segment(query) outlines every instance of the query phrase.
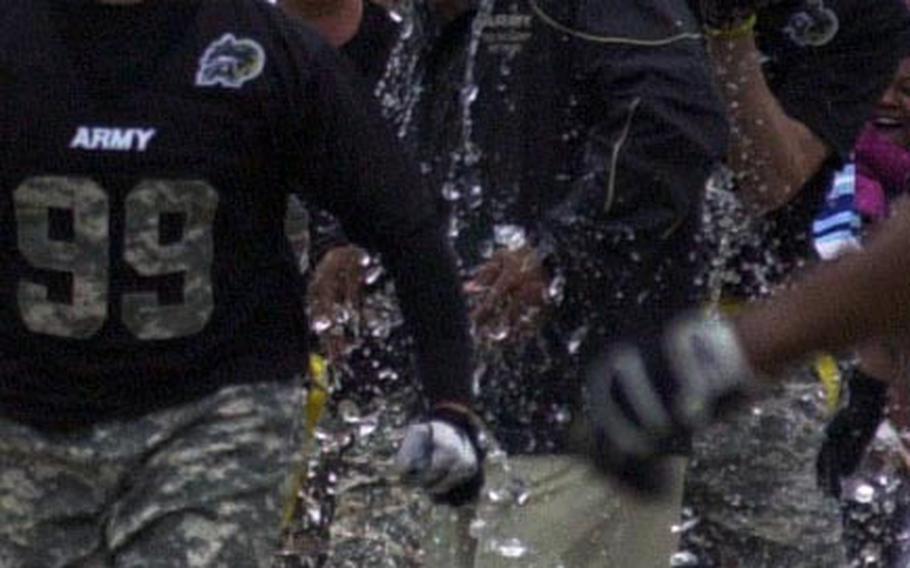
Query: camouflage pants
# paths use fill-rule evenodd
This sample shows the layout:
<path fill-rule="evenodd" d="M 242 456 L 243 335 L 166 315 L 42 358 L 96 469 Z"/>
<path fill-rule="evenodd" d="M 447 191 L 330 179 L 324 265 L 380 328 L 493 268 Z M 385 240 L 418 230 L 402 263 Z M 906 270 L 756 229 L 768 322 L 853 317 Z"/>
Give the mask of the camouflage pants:
<path fill-rule="evenodd" d="M 823 495 L 816 485 L 815 463 L 827 418 L 820 386 L 808 372 L 800 370 L 788 381 L 753 403 L 750 411 L 741 412 L 696 437 L 694 456 L 688 472 L 685 497 L 687 529 L 682 535 L 682 549 L 692 563 L 682 565 L 703 568 L 842 568 L 847 566 L 840 516 L 836 501 Z"/>
<path fill-rule="evenodd" d="M 5 568 L 102 567 L 268 567 L 277 541 L 282 493 L 299 414 L 299 385 L 292 381 L 228 387 L 206 398 L 130 421 L 107 423 L 73 433 L 49 434 L 0 419 L 0 565 Z"/>
<path fill-rule="evenodd" d="M 320 425 L 317 455 L 311 466 L 311 478 L 305 490 L 304 507 L 309 510 L 323 508 L 328 500 L 331 504 L 331 515 L 304 513 L 304 518 L 320 517 L 320 526 L 310 527 L 312 534 L 320 539 L 326 551 L 325 568 L 416 568 L 425 565 L 421 545 L 426 536 L 425 520 L 431 505 L 421 491 L 401 485 L 393 471 L 393 462 L 406 425 L 414 416 L 416 390 L 405 387 L 383 396 L 366 400 L 362 397 L 343 398 L 334 402 Z M 438 568 L 451 568 L 440 564 Z"/>

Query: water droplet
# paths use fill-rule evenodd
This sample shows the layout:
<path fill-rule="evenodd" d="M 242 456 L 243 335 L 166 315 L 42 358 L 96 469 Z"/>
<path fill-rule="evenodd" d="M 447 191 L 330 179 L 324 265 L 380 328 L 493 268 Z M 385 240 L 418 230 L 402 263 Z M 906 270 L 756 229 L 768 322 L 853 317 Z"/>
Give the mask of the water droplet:
<path fill-rule="evenodd" d="M 377 375 L 378 380 L 383 381 L 393 381 L 398 379 L 398 373 L 393 369 L 389 368 L 381 369 Z"/>
<path fill-rule="evenodd" d="M 461 197 L 461 193 L 455 183 L 451 181 L 447 181 L 442 185 L 441 192 L 444 199 L 448 201 L 458 201 Z"/>
<path fill-rule="evenodd" d="M 522 227 L 515 225 L 496 225 L 494 228 L 494 240 L 497 245 L 512 250 L 519 249 L 527 244 L 526 232 Z"/>
<path fill-rule="evenodd" d="M 688 551 L 681 551 L 673 554 L 670 559 L 670 566 L 674 568 L 691 567 L 698 566 L 698 558 L 692 553 Z"/>
<path fill-rule="evenodd" d="M 561 303 L 564 297 L 565 283 L 565 277 L 562 275 L 557 275 L 551 279 L 546 291 L 546 296 L 548 301 L 558 304 Z"/>
<path fill-rule="evenodd" d="M 368 417 L 358 423 L 357 428 L 357 433 L 361 438 L 365 438 L 373 434 L 377 430 L 378 426 L 378 420 L 374 417 Z"/>
<path fill-rule="evenodd" d="M 699 517 L 693 517 L 691 518 L 685 518 L 681 523 L 673 525 L 671 528 L 671 532 L 675 534 L 679 534 L 690 530 L 696 526 L 699 522 Z"/>
<path fill-rule="evenodd" d="M 564 406 L 557 409 L 553 416 L 554 420 L 557 424 L 567 424 L 572 421 L 573 414 L 570 408 Z"/>
<path fill-rule="evenodd" d="M 314 319 L 311 324 L 311 327 L 314 333 L 318 334 L 322 334 L 332 327 L 333 323 L 331 319 L 325 316 L 321 316 Z"/>
<path fill-rule="evenodd" d="M 479 91 L 479 87 L 475 84 L 471 84 L 465 86 L 461 91 L 461 99 L 463 105 L 471 105 L 477 98 Z"/>
<path fill-rule="evenodd" d="M 379 279 L 384 272 L 383 266 L 379 265 L 375 265 L 368 269 L 365 275 L 364 280 L 367 285 L 374 285 Z"/>
<path fill-rule="evenodd" d="M 570 354 L 577 354 L 578 351 L 588 332 L 588 326 L 581 326 L 572 332 L 567 343 L 567 348 Z"/>
<path fill-rule="evenodd" d="M 471 522 L 469 526 L 469 533 L 473 538 L 478 539 L 482 536 L 484 532 L 487 527 L 487 523 L 482 519 L 478 518 L 474 518 Z"/>
<path fill-rule="evenodd" d="M 868 504 L 873 502 L 876 494 L 876 489 L 872 486 L 866 483 L 861 483 L 854 489 L 853 496 L 854 500 L 859 503 Z"/>
<path fill-rule="evenodd" d="M 497 553 L 506 558 L 515 559 L 524 557 L 528 551 L 528 547 L 520 540 L 516 538 L 509 538 L 499 541 L 495 539 L 492 543 L 493 548 Z"/>
<path fill-rule="evenodd" d="M 355 424 L 359 422 L 360 418 L 360 410 L 356 403 L 355 403 L 349 399 L 344 399 L 338 403 L 338 407 L 337 410 L 338 414 L 345 423 L 350 424 Z"/>
<path fill-rule="evenodd" d="M 510 331 L 508 326 L 503 324 L 491 328 L 486 332 L 485 337 L 495 343 L 505 341 L 510 335 Z"/>

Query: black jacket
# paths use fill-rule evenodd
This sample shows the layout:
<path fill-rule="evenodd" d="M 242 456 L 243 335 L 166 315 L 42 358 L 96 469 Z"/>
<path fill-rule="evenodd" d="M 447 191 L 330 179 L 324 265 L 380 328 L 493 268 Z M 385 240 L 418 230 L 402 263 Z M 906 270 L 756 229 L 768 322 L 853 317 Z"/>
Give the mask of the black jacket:
<path fill-rule="evenodd" d="M 561 434 L 574 412 L 579 362 L 588 350 L 622 334 L 643 332 L 694 301 L 694 236 L 698 227 L 703 190 L 709 170 L 724 156 L 726 129 L 723 109 L 691 14 L 681 3 L 658 0 L 636 2 L 499 0 L 444 26 L 424 56 L 423 94 L 414 130 L 421 161 L 432 183 L 448 200 L 454 214 L 453 235 L 466 275 L 518 228 L 545 257 L 548 268 L 564 286 L 563 297 L 538 341 L 486 355 L 478 387 L 496 434 L 511 452 L 555 451 L 561 447 Z M 661 45 L 642 46 L 612 39 L 618 37 L 649 40 L 676 39 Z"/>

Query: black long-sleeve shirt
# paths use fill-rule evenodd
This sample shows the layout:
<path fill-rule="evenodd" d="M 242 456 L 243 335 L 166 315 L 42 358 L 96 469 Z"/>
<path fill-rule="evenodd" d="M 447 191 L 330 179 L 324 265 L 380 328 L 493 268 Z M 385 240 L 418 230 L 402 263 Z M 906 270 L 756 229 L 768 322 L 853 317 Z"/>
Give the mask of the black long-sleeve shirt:
<path fill-rule="evenodd" d="M 114 417 L 133 416 L 208 393 L 226 384 L 285 379 L 306 368 L 308 335 L 299 293 L 301 285 L 282 229 L 287 195 L 291 190 L 338 216 L 351 239 L 382 254 L 398 286 L 400 301 L 417 340 L 419 372 L 430 400 L 469 400 L 469 349 L 464 310 L 450 249 L 438 221 L 435 206 L 378 116 L 374 104 L 330 48 L 266 3 L 231 0 L 160 1 L 128 6 L 106 6 L 83 0 L 5 0 L 0 6 L 0 210 L 0 320 L 0 407 L 4 416 L 46 427 L 72 427 Z"/>

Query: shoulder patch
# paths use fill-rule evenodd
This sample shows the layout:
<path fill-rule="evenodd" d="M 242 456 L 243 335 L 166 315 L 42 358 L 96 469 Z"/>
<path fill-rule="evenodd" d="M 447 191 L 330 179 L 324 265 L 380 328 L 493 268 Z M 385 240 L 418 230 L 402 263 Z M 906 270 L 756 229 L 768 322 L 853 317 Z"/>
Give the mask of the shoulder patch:
<path fill-rule="evenodd" d="M 232 33 L 226 33 L 208 46 L 200 59 L 195 81 L 196 86 L 220 86 L 230 88 L 240 88 L 247 82 L 253 80 L 261 74 L 265 66 L 266 58 L 264 50 L 259 43 L 250 39 L 237 39 Z"/>

